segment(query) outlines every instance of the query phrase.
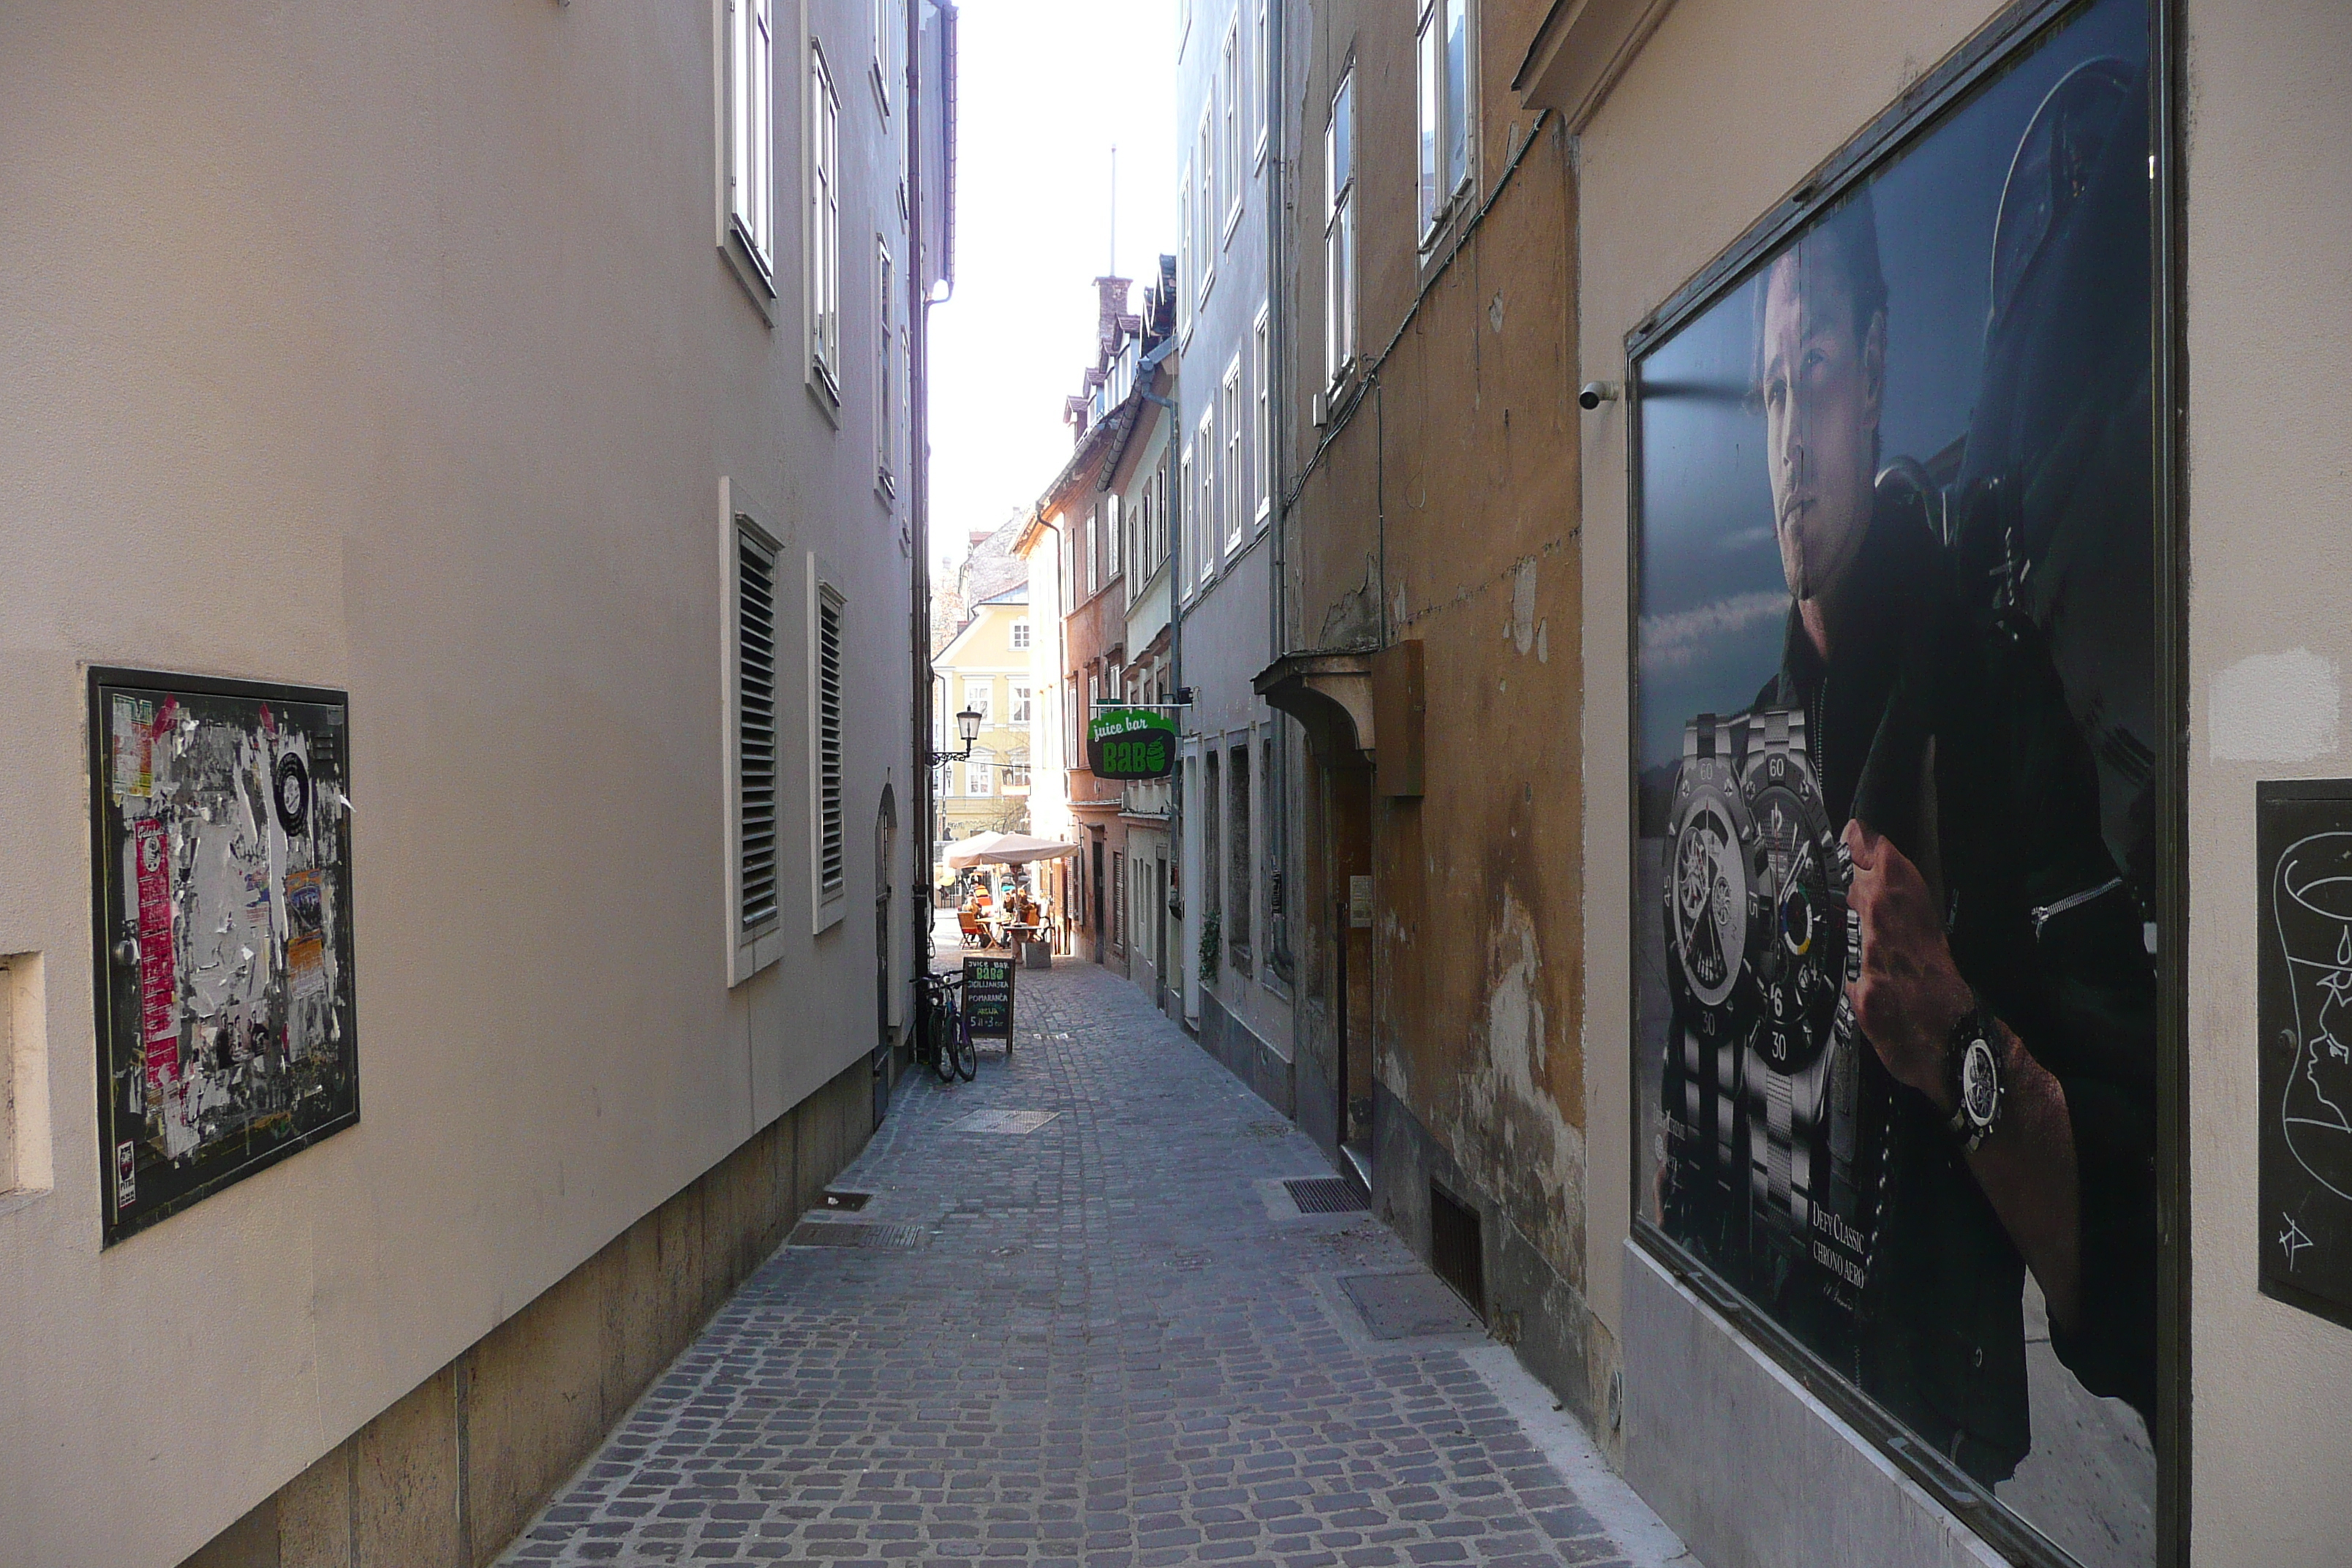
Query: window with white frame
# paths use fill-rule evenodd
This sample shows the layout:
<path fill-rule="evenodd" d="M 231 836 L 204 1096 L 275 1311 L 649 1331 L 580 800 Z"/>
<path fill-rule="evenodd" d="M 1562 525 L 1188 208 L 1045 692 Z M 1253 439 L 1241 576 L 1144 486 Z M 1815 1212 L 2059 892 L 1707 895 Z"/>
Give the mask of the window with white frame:
<path fill-rule="evenodd" d="M 1198 543 L 1197 571 L 1202 581 L 1205 582 L 1214 567 L 1218 537 L 1215 485 L 1218 449 L 1214 432 L 1213 409 L 1203 412 L 1197 435 L 1197 494 L 1195 500 L 1196 528 L 1194 531 Z"/>
<path fill-rule="evenodd" d="M 1270 316 L 1263 306 L 1255 319 L 1252 344 L 1252 433 L 1251 454 L 1255 479 L 1255 516 L 1261 521 L 1271 513 L 1272 462 L 1270 426 Z"/>
<path fill-rule="evenodd" d="M 1196 282 L 1200 269 L 1199 254 L 1194 233 L 1195 212 L 1191 165 L 1188 160 L 1180 167 L 1179 336 L 1189 331 L 1196 292 Z"/>
<path fill-rule="evenodd" d="M 1242 357 L 1237 353 L 1226 373 L 1220 394 L 1220 416 L 1224 433 L 1223 492 L 1226 548 L 1229 553 L 1238 550 L 1249 510 L 1244 502 L 1244 395 Z"/>
<path fill-rule="evenodd" d="M 991 749 L 975 747 L 966 764 L 966 795 L 971 796 L 993 795 L 997 769 L 995 754 Z"/>
<path fill-rule="evenodd" d="M 1203 301 L 1213 286 L 1218 242 L 1219 190 L 1216 174 L 1217 146 L 1213 105 L 1203 110 L 1195 142 L 1195 164 L 1197 174 L 1196 255 L 1198 258 L 1197 291 Z"/>
<path fill-rule="evenodd" d="M 774 540 L 748 517 L 738 513 L 734 525 L 733 667 L 732 670 L 733 742 L 734 978 L 740 980 L 781 954 L 781 947 L 771 940 L 780 926 L 777 695 L 778 551 Z"/>
<path fill-rule="evenodd" d="M 1419 215 L 1423 242 L 1428 242 L 1469 174 L 1465 12 L 1469 0 L 1418 0 L 1417 43 L 1417 88 L 1419 138 Z"/>
<path fill-rule="evenodd" d="M 812 563 L 814 613 L 811 631 L 810 694 L 812 795 L 811 837 L 814 929 L 821 931 L 841 918 L 846 892 L 846 870 L 844 784 L 845 758 L 845 599 L 831 584 L 817 579 Z"/>
<path fill-rule="evenodd" d="M 1026 761 L 1009 763 L 1002 768 L 1002 793 L 1008 796 L 1025 796 L 1030 793 L 1031 782 L 1030 765 Z"/>
<path fill-rule="evenodd" d="M 879 108 L 886 118 L 891 113 L 897 89 L 898 62 L 903 44 L 902 0 L 872 0 L 874 53 L 870 75 Z"/>
<path fill-rule="evenodd" d="M 1031 647 L 1031 623 L 1026 616 L 1013 619 L 1010 628 L 1010 647 L 1015 650 L 1025 650 Z"/>
<path fill-rule="evenodd" d="M 1016 726 L 1028 726 L 1033 721 L 1033 687 L 1025 683 L 1016 683 L 1010 686 L 1011 708 L 1007 722 Z"/>
<path fill-rule="evenodd" d="M 728 0 L 728 163 L 729 211 L 732 231 L 772 292 L 774 170 L 772 0 Z"/>
<path fill-rule="evenodd" d="M 830 73 L 821 51 L 812 45 L 810 78 L 810 210 L 808 226 L 811 367 L 825 391 L 837 401 L 841 388 L 839 254 L 839 107 Z"/>
<path fill-rule="evenodd" d="M 1124 532 L 1120 493 L 1114 491 L 1105 495 L 1103 502 L 1103 538 L 1107 552 L 1106 580 L 1118 577 L 1122 572 L 1124 560 L 1123 551 Z"/>
<path fill-rule="evenodd" d="M 1196 516 L 1188 522 L 1180 516 L 1171 547 L 1175 564 L 1173 580 L 1181 588 L 1188 577 L 1192 555 L 1187 553 L 1188 548 L 1197 554 L 1197 548 L 1188 545 L 1187 541 L 1200 531 L 1202 522 Z M 1180 505 L 1189 507 L 1192 495 L 1192 477 L 1194 469 L 1194 447 L 1187 440 L 1182 448 L 1177 479 L 1176 498 Z"/>
<path fill-rule="evenodd" d="M 876 457 L 876 483 L 882 496 L 892 497 L 896 495 L 897 378 L 894 370 L 896 358 L 895 266 L 887 240 L 877 235 Z"/>
<path fill-rule="evenodd" d="M 1224 231 L 1229 234 L 1242 209 L 1243 135 L 1247 121 L 1243 102 L 1240 19 L 1237 14 L 1223 42 L 1220 76 L 1222 130 L 1220 152 L 1220 186 L 1226 208 L 1222 216 Z"/>
<path fill-rule="evenodd" d="M 993 679 L 981 678 L 966 678 L 963 682 L 964 710 L 976 712 L 984 721 L 990 717 Z"/>
<path fill-rule="evenodd" d="M 1352 156 L 1352 65 L 1341 78 L 1332 100 L 1327 136 L 1326 312 L 1327 376 L 1335 383 L 1355 358 L 1356 275 L 1354 194 L 1355 172 Z"/>
<path fill-rule="evenodd" d="M 1267 0 L 1256 0 L 1254 47 L 1251 58 L 1251 122 L 1255 130 L 1255 157 L 1262 161 L 1268 144 L 1266 74 L 1270 55 L 1269 9 Z"/>

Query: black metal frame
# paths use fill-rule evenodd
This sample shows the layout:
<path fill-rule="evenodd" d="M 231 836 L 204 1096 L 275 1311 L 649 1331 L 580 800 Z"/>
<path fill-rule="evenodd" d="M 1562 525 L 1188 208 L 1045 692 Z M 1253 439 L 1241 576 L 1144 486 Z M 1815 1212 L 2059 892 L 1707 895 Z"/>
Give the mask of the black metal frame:
<path fill-rule="evenodd" d="M 113 872 L 106 830 L 110 759 L 105 753 L 108 721 L 101 694 L 112 688 L 341 708 L 344 713 L 342 766 L 348 782 L 353 759 L 350 700 L 346 691 L 130 668 L 92 666 L 87 671 L 88 721 L 87 739 L 90 816 L 92 984 L 102 1247 L 114 1245 L 358 1122 L 361 1119 L 354 922 L 347 918 L 338 927 L 337 956 L 353 1000 L 348 1046 L 353 1076 L 350 1110 L 219 1171 L 150 1210 L 118 1221 L 112 1202 L 115 1106 L 110 1088 L 112 1068 L 108 888 Z M 353 877 L 353 846 L 347 827 L 338 853 L 346 883 Z"/>
<path fill-rule="evenodd" d="M 2183 476 L 2187 419 L 2179 114 L 2183 83 L 2179 0 L 2148 0 L 2150 59 L 2152 400 L 2157 602 L 2156 707 L 2171 727 L 2159 740 L 2157 769 L 2158 973 L 2158 1293 L 2156 1531 L 2160 1565 L 2175 1568 L 2189 1562 L 2190 1430 L 2187 973 L 2188 555 Z M 1627 691 L 1630 734 L 1640 734 L 1641 691 L 1636 638 L 1641 607 L 1642 447 L 1640 359 L 1732 288 L 1813 216 L 1928 132 L 1979 84 L 2089 0 L 2018 0 L 1980 28 L 1625 335 L 1623 378 L 1627 460 Z M 1906 1428 L 1642 1214 L 1642 1151 L 1636 1135 L 1628 1158 L 1634 1242 L 1994 1548 L 2014 1562 L 2047 1568 L 2071 1568 L 2075 1560 Z M 1639 829 L 1639 769 L 1628 769 L 1628 820 Z M 1639 1067 L 1629 1081 L 1630 1126 L 1643 1125 Z M 1639 888 L 1629 879 L 1629 922 L 1639 931 Z M 1628 1005 L 1638 1006 L 1637 980 L 1628 972 Z"/>

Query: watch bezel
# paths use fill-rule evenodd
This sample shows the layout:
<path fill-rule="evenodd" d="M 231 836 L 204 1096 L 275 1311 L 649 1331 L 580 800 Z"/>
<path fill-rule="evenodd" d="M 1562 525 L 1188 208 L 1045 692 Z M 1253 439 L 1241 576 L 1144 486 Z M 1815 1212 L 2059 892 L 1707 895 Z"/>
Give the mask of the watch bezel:
<path fill-rule="evenodd" d="M 1954 1032 L 1950 1070 L 1950 1089 L 1954 1102 L 1949 1127 L 1969 1152 L 1978 1149 L 1997 1127 L 2005 1104 L 2006 1088 L 1999 1033 L 1989 1015 L 1979 1006 L 1965 1016 Z M 1979 1100 L 1989 1101 L 1979 1110 Z"/>

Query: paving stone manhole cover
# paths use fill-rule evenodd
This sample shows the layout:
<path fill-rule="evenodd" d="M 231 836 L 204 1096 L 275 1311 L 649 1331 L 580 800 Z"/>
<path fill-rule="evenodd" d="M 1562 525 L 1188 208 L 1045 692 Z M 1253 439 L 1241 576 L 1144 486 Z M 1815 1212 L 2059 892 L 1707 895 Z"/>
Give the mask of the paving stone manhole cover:
<path fill-rule="evenodd" d="M 1331 1177 L 1288 1179 L 1282 1183 L 1300 1214 L 1325 1214 L 1366 1211 L 1369 1207 L 1368 1198 L 1345 1177 Z"/>
<path fill-rule="evenodd" d="M 831 1221 L 808 1219 L 799 1222 L 786 1238 L 786 1246 L 909 1250 L 921 1247 L 927 1238 L 923 1228 L 918 1225 Z"/>
<path fill-rule="evenodd" d="M 1483 1325 L 1452 1289 L 1430 1275 L 1416 1273 L 1346 1276 L 1338 1281 L 1375 1339 L 1394 1340 L 1477 1331 Z"/>
<path fill-rule="evenodd" d="M 948 1130 L 966 1132 L 1024 1135 L 1033 1133 L 1059 1116 L 1059 1111 L 984 1110 L 972 1112 L 950 1123 Z"/>

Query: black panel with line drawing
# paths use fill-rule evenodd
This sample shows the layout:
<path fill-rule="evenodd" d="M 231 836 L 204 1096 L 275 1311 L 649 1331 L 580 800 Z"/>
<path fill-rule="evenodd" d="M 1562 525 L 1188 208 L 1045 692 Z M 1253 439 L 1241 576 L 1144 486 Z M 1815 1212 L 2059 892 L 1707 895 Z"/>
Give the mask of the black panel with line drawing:
<path fill-rule="evenodd" d="M 2257 784 L 2257 856 L 2260 879 L 2259 1042 L 2259 1279 L 2263 1293 L 2352 1328 L 2352 781 L 2263 782 Z"/>

